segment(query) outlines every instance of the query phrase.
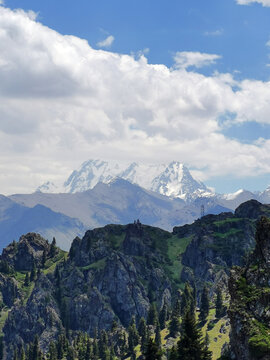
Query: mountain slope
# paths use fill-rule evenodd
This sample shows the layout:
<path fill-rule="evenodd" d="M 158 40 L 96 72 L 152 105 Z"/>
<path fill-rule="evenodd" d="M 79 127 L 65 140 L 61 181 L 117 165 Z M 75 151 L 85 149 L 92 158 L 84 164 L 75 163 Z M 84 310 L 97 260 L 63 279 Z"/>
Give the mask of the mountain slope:
<path fill-rule="evenodd" d="M 242 268 L 237 268 L 233 269 L 230 277 L 229 286 L 231 301 L 229 313 L 232 327 L 231 337 L 232 358 L 236 358 L 239 360 L 268 360 L 270 357 L 270 314 L 269 310 L 270 294 L 270 220 L 264 217 L 260 221 L 257 226 L 256 239 L 256 247 L 246 266 Z"/>
<path fill-rule="evenodd" d="M 53 211 L 47 207 L 38 204 L 31 208 L 25 206 L 17 203 L 6 197 L 0 195 L 0 237 L 1 241 L 0 246 L 0 251 L 12 240 L 18 240 L 21 234 L 29 232 L 37 232 L 41 234 L 46 238 L 52 240 L 53 237 L 56 237 L 59 245 L 64 249 L 69 249 L 70 244 L 74 236 L 82 234 L 85 230 L 85 228 L 81 222 L 59 213 Z"/>
<path fill-rule="evenodd" d="M 120 178 L 116 178 L 108 184 L 99 183 L 92 189 L 84 192 L 80 192 L 72 194 L 50 194 L 38 192 L 27 195 L 22 194 L 9 196 L 14 201 L 32 207 L 37 204 L 41 204 L 52 209 L 53 211 L 60 212 L 70 217 L 76 217 L 88 228 L 92 228 L 112 223 L 120 224 L 132 222 L 135 219 L 139 219 L 146 224 L 159 227 L 171 231 L 174 226 L 192 222 L 200 216 L 201 208 L 201 204 L 186 204 L 182 199 L 173 199 L 145 189 Z M 222 210 L 224 211 L 229 210 L 224 208 L 215 209 L 215 204 L 208 202 L 205 207 L 205 213 Z"/>

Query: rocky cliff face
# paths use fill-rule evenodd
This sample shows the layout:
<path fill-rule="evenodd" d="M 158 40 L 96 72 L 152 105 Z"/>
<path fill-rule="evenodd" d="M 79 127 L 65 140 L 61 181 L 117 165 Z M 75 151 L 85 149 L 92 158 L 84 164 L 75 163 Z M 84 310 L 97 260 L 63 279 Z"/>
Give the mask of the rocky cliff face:
<path fill-rule="evenodd" d="M 229 313 L 232 328 L 231 335 L 232 358 L 240 360 L 252 360 L 259 359 L 266 360 L 270 359 L 270 311 L 269 307 L 270 301 L 270 221 L 266 217 L 262 217 L 257 226 L 256 237 L 256 247 L 246 266 L 242 268 L 234 268 L 231 273 L 229 284 L 229 289 L 231 297 L 231 301 Z"/>
<path fill-rule="evenodd" d="M 9 246 L 3 253 L 2 258 L 19 271 L 30 269 L 31 265 L 26 265 L 32 261 L 40 270 L 40 274 L 30 285 L 33 289 L 30 295 L 22 301 L 16 300 L 9 314 L 3 330 L 7 352 L 12 353 L 13 344 L 19 346 L 34 340 L 35 335 L 39 336 L 41 349 L 46 351 L 51 340 L 56 338 L 59 333 L 65 328 L 74 331 L 83 331 L 93 335 L 96 328 L 101 329 L 110 329 L 114 320 L 121 326 L 127 327 L 134 315 L 137 321 L 142 317 L 146 318 L 151 301 L 155 301 L 160 308 L 165 301 L 170 306 L 172 291 L 172 285 L 163 267 L 166 263 L 166 259 L 155 243 L 157 237 L 164 240 L 170 238 L 171 234 L 156 228 L 147 227 L 137 222 L 126 226 L 110 225 L 106 227 L 87 232 L 82 239 L 76 238 L 73 243 L 67 261 L 64 256 L 52 272 L 53 266 L 47 269 L 42 268 L 40 257 L 47 245 L 46 241 L 37 235 L 29 234 L 22 238 L 18 244 Z M 24 248 L 27 262 L 23 262 L 18 256 Z M 49 263 L 53 263 L 53 259 L 49 259 Z M 25 292 L 25 287 L 21 285 Z"/>

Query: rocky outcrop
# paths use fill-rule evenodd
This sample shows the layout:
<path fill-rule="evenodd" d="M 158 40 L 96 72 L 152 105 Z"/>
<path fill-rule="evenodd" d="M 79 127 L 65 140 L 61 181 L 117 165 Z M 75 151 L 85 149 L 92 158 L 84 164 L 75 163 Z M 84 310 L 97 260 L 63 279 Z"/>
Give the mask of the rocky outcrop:
<path fill-rule="evenodd" d="M 54 295 L 55 289 L 53 284 L 47 276 L 41 274 L 39 278 L 37 279 L 35 287 L 25 306 L 21 303 L 17 303 L 9 313 L 6 323 L 3 329 L 4 335 L 4 339 L 7 349 L 7 355 L 12 354 L 12 350 L 15 345 L 19 347 L 34 341 L 35 336 L 38 335 L 40 339 L 40 345 L 42 350 L 47 350 L 50 342 L 56 339 L 57 336 L 63 328 L 60 316 L 60 311 Z"/>
<path fill-rule="evenodd" d="M 229 289 L 231 297 L 231 301 L 229 313 L 232 328 L 231 333 L 231 338 L 232 358 L 239 360 L 270 360 L 270 311 L 269 307 L 270 301 L 270 220 L 264 217 L 257 224 L 256 239 L 256 247 L 246 266 L 242 268 L 239 267 L 232 270 L 229 285 Z"/>
<path fill-rule="evenodd" d="M 1 260 L 5 261 L 17 271 L 31 271 L 34 265 L 40 268 L 44 251 L 48 254 L 50 249 L 50 245 L 46 239 L 42 238 L 39 234 L 33 233 L 29 233 L 20 237 L 19 243 L 15 241 L 5 248 L 2 253 Z"/>
<path fill-rule="evenodd" d="M 246 254 L 255 246 L 254 236 L 255 232 L 255 227 L 254 220 L 252 219 L 238 217 L 231 213 L 222 213 L 218 215 L 207 215 L 191 224 L 178 228 L 174 228 L 174 233 L 182 237 L 193 237 L 182 257 L 182 263 L 184 266 L 181 275 L 181 282 L 187 281 L 195 285 L 199 291 L 205 282 L 212 285 L 210 290 L 212 295 L 216 291 L 216 287 L 227 288 L 228 279 L 230 268 L 234 265 L 242 265 Z"/>
<path fill-rule="evenodd" d="M 55 339 L 57 335 L 64 327 L 74 332 L 83 331 L 93 336 L 96 328 L 110 330 L 115 319 L 120 326 L 128 327 L 133 315 L 138 323 L 141 317 L 147 317 L 151 301 L 155 301 L 160 308 L 165 301 L 170 306 L 172 294 L 172 286 L 164 267 L 166 260 L 156 243 L 156 238 L 165 239 L 172 236 L 165 231 L 136 223 L 126 226 L 110 225 L 100 229 L 88 231 L 82 239 L 76 238 L 71 247 L 68 259 L 58 263 L 54 272 L 46 275 L 42 273 L 36 281 L 33 292 L 27 301 L 26 305 L 18 304 L 13 307 L 9 315 L 3 330 L 5 334 L 4 340 L 8 349 L 12 349 L 13 344 L 18 345 L 32 341 L 35 334 L 40 337 L 42 350 L 47 350 L 50 339 Z M 14 255 L 10 255 L 8 260 L 18 268 L 18 263 Z M 26 245 L 26 256 L 32 259 L 32 254 Z M 4 259 L 8 259 L 7 254 L 14 254 L 9 248 L 5 253 Z M 20 263 L 20 268 L 25 268 L 25 264 Z M 34 256 L 36 262 L 38 258 Z"/>

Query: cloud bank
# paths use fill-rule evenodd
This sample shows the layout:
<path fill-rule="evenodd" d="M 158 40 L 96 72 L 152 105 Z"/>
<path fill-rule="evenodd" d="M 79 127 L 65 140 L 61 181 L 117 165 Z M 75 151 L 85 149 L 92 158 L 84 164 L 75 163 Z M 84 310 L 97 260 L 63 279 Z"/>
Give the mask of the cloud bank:
<path fill-rule="evenodd" d="M 237 4 L 242 5 L 249 5 L 253 3 L 257 3 L 261 4 L 266 7 L 270 7 L 270 0 L 236 0 L 237 2 Z"/>
<path fill-rule="evenodd" d="M 195 71 L 187 71 L 188 65 L 198 67 L 211 64 L 218 59 L 218 55 L 181 52 L 176 55 L 176 65 L 171 69 L 163 65 L 150 65 L 143 54 L 138 59 L 132 56 L 93 49 L 85 40 L 72 36 L 64 36 L 37 22 L 33 12 L 13 11 L 0 6 L 0 184 L 2 193 L 10 193 L 31 191 L 46 180 L 62 180 L 83 161 L 90 158 L 97 158 L 152 162 L 178 160 L 186 163 L 197 170 L 203 180 L 215 176 L 228 175 L 251 176 L 270 172 L 270 139 L 261 139 L 250 145 L 224 137 L 219 119 L 227 113 L 234 113 L 234 122 L 256 121 L 263 124 L 270 124 L 270 83 L 250 80 L 236 82 L 232 75 L 215 73 L 211 76 L 205 76 Z"/>

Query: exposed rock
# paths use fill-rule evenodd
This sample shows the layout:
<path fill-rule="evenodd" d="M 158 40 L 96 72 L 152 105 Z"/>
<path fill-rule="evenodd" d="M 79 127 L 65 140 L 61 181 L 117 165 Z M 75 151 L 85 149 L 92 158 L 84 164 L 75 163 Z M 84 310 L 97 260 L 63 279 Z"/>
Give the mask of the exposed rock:
<path fill-rule="evenodd" d="M 42 238 L 39 234 L 33 233 L 29 233 L 20 237 L 19 243 L 14 242 L 5 248 L 2 253 L 1 260 L 6 261 L 9 265 L 13 266 L 16 271 L 31 271 L 34 265 L 41 266 L 43 252 L 49 253 L 50 245 L 46 239 Z"/>
<path fill-rule="evenodd" d="M 242 268 L 236 268 L 232 270 L 229 285 L 229 289 L 231 297 L 231 301 L 229 313 L 232 328 L 231 331 L 231 342 L 232 354 L 236 359 L 241 360 L 270 359 L 270 314 L 269 310 L 270 296 L 270 290 L 269 286 L 270 282 L 270 222 L 267 218 L 263 217 L 259 222 L 257 226 L 256 239 L 256 247 L 246 267 Z"/>

